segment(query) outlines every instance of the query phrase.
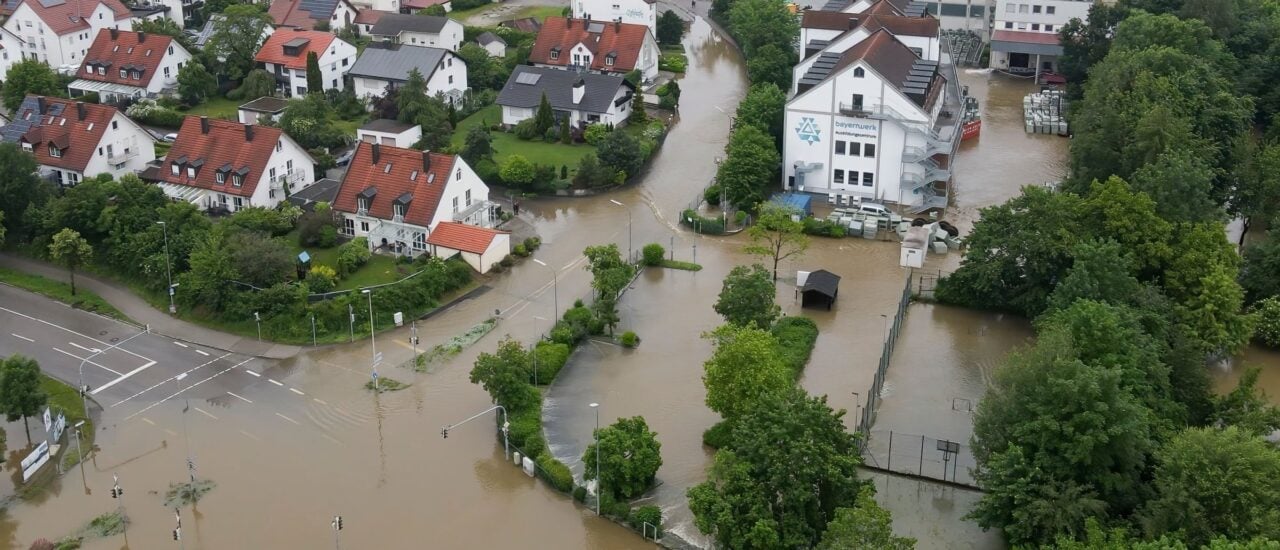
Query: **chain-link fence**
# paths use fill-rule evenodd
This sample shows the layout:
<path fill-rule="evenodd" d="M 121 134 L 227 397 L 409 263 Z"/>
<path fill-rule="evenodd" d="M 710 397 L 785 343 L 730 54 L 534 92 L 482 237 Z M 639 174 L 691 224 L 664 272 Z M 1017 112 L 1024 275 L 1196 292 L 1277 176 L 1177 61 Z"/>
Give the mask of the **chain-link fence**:
<path fill-rule="evenodd" d="M 910 271 L 906 278 L 900 300 L 882 349 L 880 360 L 871 387 L 867 393 L 867 401 L 858 424 L 857 431 L 861 433 L 865 440 L 875 420 L 880 401 L 880 394 L 883 388 L 885 378 L 897 338 L 900 332 L 907 308 L 912 296 L 912 275 Z"/>
<path fill-rule="evenodd" d="M 951 274 L 940 270 L 933 272 L 916 272 L 915 290 L 914 292 L 916 297 L 931 300 L 935 298 L 935 292 L 937 284 L 940 279 Z"/>
<path fill-rule="evenodd" d="M 938 439 L 922 435 L 888 431 L 873 430 L 865 443 L 864 458 L 866 466 L 893 472 L 941 480 L 977 488 L 972 473 L 977 467 L 970 445 L 964 443 Z"/>

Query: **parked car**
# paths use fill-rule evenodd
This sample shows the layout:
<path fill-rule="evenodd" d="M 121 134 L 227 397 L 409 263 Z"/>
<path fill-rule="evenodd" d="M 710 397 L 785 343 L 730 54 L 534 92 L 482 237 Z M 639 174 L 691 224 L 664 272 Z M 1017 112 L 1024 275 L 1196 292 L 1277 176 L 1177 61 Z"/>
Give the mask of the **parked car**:
<path fill-rule="evenodd" d="M 164 142 L 171 143 L 176 142 L 178 135 L 177 133 L 168 133 L 163 136 L 162 139 Z"/>
<path fill-rule="evenodd" d="M 889 212 L 887 208 L 883 205 L 878 203 L 865 201 L 858 204 L 858 210 L 871 215 L 882 216 L 887 216 Z"/>
<path fill-rule="evenodd" d="M 355 153 L 355 147 L 339 154 L 335 159 L 336 166 L 345 166 L 349 164 L 352 160 Z"/>

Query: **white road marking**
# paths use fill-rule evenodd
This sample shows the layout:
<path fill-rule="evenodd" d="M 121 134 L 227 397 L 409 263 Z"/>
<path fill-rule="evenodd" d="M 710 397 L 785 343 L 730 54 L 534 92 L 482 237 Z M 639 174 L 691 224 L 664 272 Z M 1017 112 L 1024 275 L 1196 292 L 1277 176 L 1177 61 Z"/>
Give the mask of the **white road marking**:
<path fill-rule="evenodd" d="M 303 392 L 295 388 L 289 388 L 292 392 L 298 395 L 302 395 L 304 396 L 307 395 Z"/>
<path fill-rule="evenodd" d="M 206 362 L 151 386 L 135 394 L 112 405 L 114 407 L 133 399 L 143 394 L 171 381 L 179 381 L 186 377 L 188 374 L 231 355 L 230 351 L 219 357 Z M 99 388 L 90 394 L 96 394 L 100 392 L 138 372 L 155 364 L 153 360 L 152 362 L 126 374 L 124 377 L 113 381 L 104 386 Z"/>
<path fill-rule="evenodd" d="M 177 341 L 173 341 L 174 344 L 184 348 L 188 348 L 189 347 L 187 344 Z"/>
<path fill-rule="evenodd" d="M 163 429 L 164 432 L 171 436 L 175 437 L 178 435 L 175 431 L 165 428 L 167 429 Z"/>
<path fill-rule="evenodd" d="M 240 366 L 245 363 L 255 358 L 248 358 L 239 364 L 231 366 L 200 381 L 190 385 L 169 396 L 146 407 L 130 416 L 125 419 L 126 420 L 143 413 L 150 409 L 162 404 L 170 399 L 178 396 L 184 391 L 192 389 L 228 372 Z"/>
<path fill-rule="evenodd" d="M 262 441 L 258 437 L 251 434 L 243 430 L 239 430 L 240 433 L 256 441 Z"/>
<path fill-rule="evenodd" d="M 245 372 L 256 377 L 260 377 L 261 375 L 251 370 L 245 369 Z"/>
<path fill-rule="evenodd" d="M 327 402 L 317 398 L 313 398 L 313 402 L 314 401 L 322 405 L 327 405 Z"/>
<path fill-rule="evenodd" d="M 15 333 L 11 333 L 11 335 L 17 338 L 24 340 L 28 342 L 35 342 L 35 340 L 20 335 Z"/>
<path fill-rule="evenodd" d="M 142 420 L 150 425 L 155 426 L 156 424 L 152 421 L 149 419 L 145 417 L 141 418 L 141 420 Z"/>
<path fill-rule="evenodd" d="M 277 412 L 276 415 L 296 425 L 301 425 L 300 423 L 293 419 L 289 418 L 289 417 Z"/>
<path fill-rule="evenodd" d="M 68 342 L 69 345 L 90 353 L 98 353 L 102 351 L 102 350 L 95 348 L 88 348 L 80 345 L 74 342 Z"/>
<path fill-rule="evenodd" d="M 227 394 L 232 396 L 245 402 L 251 404 L 254 403 L 250 400 L 234 393 L 228 391 Z"/>
<path fill-rule="evenodd" d="M 321 435 L 332 442 L 336 444 L 341 445 L 342 443 L 338 440 L 322 432 L 321 431 Z"/>
<path fill-rule="evenodd" d="M 8 312 L 64 331 L 73 334 L 109 347 L 111 344 L 92 337 L 44 320 L 33 317 L 8 308 L 0 307 L 0 311 Z M 150 359 L 136 353 L 123 348 L 113 348 L 115 349 L 134 356 L 143 360 L 150 361 Z"/>
<path fill-rule="evenodd" d="M 101 368 L 118 376 L 122 375 L 119 372 L 98 363 L 92 361 L 88 361 L 84 358 L 58 348 L 54 347 L 53 350 L 64 354 L 79 360 L 87 362 L 87 363 Z"/>
<path fill-rule="evenodd" d="M 204 356 L 209 356 L 210 354 L 202 350 L 197 349 L 195 352 Z"/>
<path fill-rule="evenodd" d="M 218 417 L 208 412 L 203 410 L 198 407 L 193 407 L 195 410 L 215 420 L 218 420 Z"/>
<path fill-rule="evenodd" d="M 149 362 L 129 372 L 124 374 L 91 392 L 91 395 L 95 395 L 100 392 L 111 387 L 148 368 L 155 365 L 157 361 L 149 361 Z"/>
<path fill-rule="evenodd" d="M 269 378 L 268 377 L 268 381 L 275 385 L 283 387 L 285 385 L 284 384 L 273 379 Z"/>

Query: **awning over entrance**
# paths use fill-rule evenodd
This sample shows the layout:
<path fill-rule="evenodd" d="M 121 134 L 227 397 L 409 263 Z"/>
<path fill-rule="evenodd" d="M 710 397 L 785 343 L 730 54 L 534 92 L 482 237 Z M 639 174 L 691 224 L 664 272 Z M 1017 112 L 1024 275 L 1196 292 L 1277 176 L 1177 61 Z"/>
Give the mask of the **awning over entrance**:
<path fill-rule="evenodd" d="M 193 203 L 197 203 L 205 194 L 205 190 L 197 187 L 188 186 L 162 182 L 157 185 L 164 191 L 164 193 L 173 200 Z"/>
<path fill-rule="evenodd" d="M 1033 55 L 1058 56 L 1062 55 L 1063 51 L 1057 34 L 1019 31 L 997 30 L 992 33 L 990 45 L 992 51 Z"/>
<path fill-rule="evenodd" d="M 130 97 L 141 96 L 146 94 L 146 90 L 143 88 L 117 84 L 114 83 L 76 79 L 69 87 L 70 89 L 81 90 L 87 93 L 97 93 L 100 95 L 118 95 Z"/>

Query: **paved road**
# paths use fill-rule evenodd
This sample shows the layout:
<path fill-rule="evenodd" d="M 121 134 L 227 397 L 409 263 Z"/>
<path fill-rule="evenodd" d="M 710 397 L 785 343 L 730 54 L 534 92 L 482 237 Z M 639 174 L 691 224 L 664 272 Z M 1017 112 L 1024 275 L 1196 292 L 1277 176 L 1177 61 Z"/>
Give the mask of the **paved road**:
<path fill-rule="evenodd" d="M 208 398 L 242 390 L 262 378 L 261 371 L 271 366 L 271 361 L 177 340 L 94 314 L 71 308 L 61 303 L 12 287 L 0 285 L 0 355 L 22 354 L 35 358 L 47 374 L 73 385 L 83 379 L 94 401 L 104 409 L 119 407 L 128 414 L 134 414 L 177 396 Z"/>

